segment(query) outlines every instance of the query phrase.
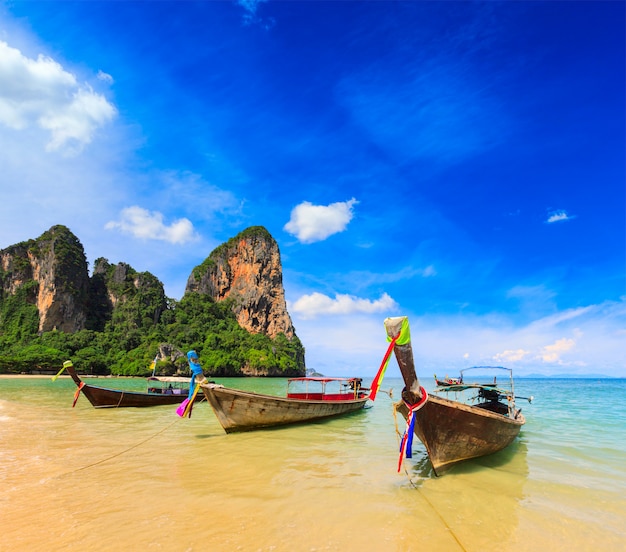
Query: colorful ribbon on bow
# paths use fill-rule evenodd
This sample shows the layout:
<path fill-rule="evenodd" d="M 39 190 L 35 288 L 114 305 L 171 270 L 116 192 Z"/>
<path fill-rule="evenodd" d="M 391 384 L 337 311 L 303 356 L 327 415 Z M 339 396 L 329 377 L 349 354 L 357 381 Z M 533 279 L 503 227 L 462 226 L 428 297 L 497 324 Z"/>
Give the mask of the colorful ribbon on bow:
<path fill-rule="evenodd" d="M 403 401 L 408 410 L 407 421 L 407 425 L 400 444 L 400 451 L 398 465 L 398 472 L 400 472 L 403 458 L 406 454 L 406 458 L 412 458 L 412 446 L 415 422 L 415 413 L 425 405 L 428 399 L 428 394 L 424 388 L 425 387 L 420 387 L 421 399 L 416 403 L 411 405 L 405 401 Z"/>
<path fill-rule="evenodd" d="M 370 387 L 370 391 L 369 400 L 374 401 L 383 379 L 393 350 L 395 345 L 403 345 L 410 342 L 410 331 L 408 321 L 408 319 L 403 320 L 400 332 L 395 337 L 391 338 L 387 335 L 387 339 L 390 343 L 381 363 L 380 367 Z"/>
<path fill-rule="evenodd" d="M 177 409 L 176 412 L 180 417 L 191 417 L 193 405 L 200 388 L 199 383 L 206 381 L 196 351 L 192 350 L 187 353 L 187 357 L 192 375 L 190 382 L 189 394 L 187 399 L 185 399 Z"/>
<path fill-rule="evenodd" d="M 385 372 L 390 359 L 391 354 L 400 334 L 393 338 L 383 358 L 382 362 L 378 371 L 375 377 L 370 386 L 370 391 L 369 398 L 372 402 L 376 399 L 377 392 L 384 377 Z"/>

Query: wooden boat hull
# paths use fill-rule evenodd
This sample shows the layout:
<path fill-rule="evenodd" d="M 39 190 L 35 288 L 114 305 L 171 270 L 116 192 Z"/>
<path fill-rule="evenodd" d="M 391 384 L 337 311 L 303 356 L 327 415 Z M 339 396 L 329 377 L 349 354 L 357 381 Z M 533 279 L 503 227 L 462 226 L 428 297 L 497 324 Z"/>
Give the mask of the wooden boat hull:
<path fill-rule="evenodd" d="M 299 423 L 338 416 L 363 409 L 368 399 L 364 397 L 351 400 L 313 400 L 291 399 L 236 390 L 213 384 L 202 384 L 201 387 L 207 400 L 211 405 L 221 425 L 227 433 L 253 430 L 261 428 Z"/>
<path fill-rule="evenodd" d="M 423 407 L 415 412 L 415 420 L 414 433 L 425 446 L 434 470 L 437 476 L 456 463 L 494 453 L 507 447 L 518 435 L 522 426 L 525 422 L 523 415 L 519 414 L 515 419 L 476 406 L 472 406 L 438 396 L 429 395 L 427 401 Z M 408 410 L 404 402 L 400 401 L 396 406 L 406 420 Z"/>
<path fill-rule="evenodd" d="M 510 391 L 499 390 L 494 384 L 458 384 L 445 386 L 448 391 L 456 391 L 458 387 L 476 389 L 478 398 L 483 401 L 479 404 L 467 404 L 461 401 L 448 399 L 429 393 L 423 406 L 414 411 L 415 420 L 414 433 L 424 444 L 435 473 L 439 475 L 456 463 L 494 453 L 507 447 L 518 435 L 526 420 L 515 406 L 515 396 L 513 390 L 512 373 L 509 369 L 511 381 Z M 426 390 L 420 386 L 415 369 L 408 320 L 406 316 L 385 319 L 385 326 L 388 338 L 391 342 L 405 385 L 402 394 L 403 400 L 395 406 L 406 419 L 408 415 L 407 404 L 420 405 Z M 505 397 L 507 402 L 500 402 Z"/>
<path fill-rule="evenodd" d="M 180 404 L 187 398 L 188 394 L 172 394 L 150 393 L 137 392 L 111 389 L 87 384 L 80 379 L 72 365 L 65 367 L 81 392 L 95 408 L 141 407 L 150 407 L 155 406 Z"/>
<path fill-rule="evenodd" d="M 148 407 L 164 405 L 173 405 L 182 403 L 188 396 L 187 394 L 173 395 L 175 394 L 157 394 L 117 390 L 93 386 L 86 384 L 80 390 L 95 408 L 140 407 Z"/>

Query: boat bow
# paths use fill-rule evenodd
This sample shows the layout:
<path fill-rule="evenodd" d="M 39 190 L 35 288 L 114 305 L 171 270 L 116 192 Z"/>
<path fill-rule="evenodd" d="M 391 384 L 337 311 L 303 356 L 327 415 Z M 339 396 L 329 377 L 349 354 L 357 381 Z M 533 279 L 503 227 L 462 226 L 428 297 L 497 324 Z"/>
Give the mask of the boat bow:
<path fill-rule="evenodd" d="M 497 452 L 510 444 L 517 436 L 525 421 L 519 410 L 515 410 L 513 390 L 506 394 L 490 385 L 478 385 L 474 388 L 486 389 L 478 398 L 483 401 L 473 405 L 427 393 L 420 385 L 415 370 L 408 321 L 407 317 L 386 318 L 384 323 L 388 338 L 392 342 L 395 354 L 405 385 L 402 394 L 402 400 L 395 407 L 407 420 L 407 429 L 404 434 L 401 449 L 410 457 L 411 438 L 414 433 L 424 445 L 436 475 L 440 475 L 447 468 L 459 462 Z M 444 386 L 443 391 L 454 391 L 454 386 Z M 463 384 L 469 389 L 475 386 Z"/>

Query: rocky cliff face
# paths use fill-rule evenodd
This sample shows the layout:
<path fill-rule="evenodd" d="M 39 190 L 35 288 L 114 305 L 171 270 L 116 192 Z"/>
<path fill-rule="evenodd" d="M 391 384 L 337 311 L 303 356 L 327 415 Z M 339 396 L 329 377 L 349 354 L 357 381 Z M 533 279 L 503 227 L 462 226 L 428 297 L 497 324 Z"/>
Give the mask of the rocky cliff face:
<path fill-rule="evenodd" d="M 0 251 L 0 299 L 20 294 L 26 302 L 37 307 L 39 318 L 39 333 L 55 330 L 72 333 L 85 329 L 101 331 L 115 308 L 124 304 L 130 297 L 140 293 L 153 307 L 151 314 L 155 323 L 167 305 L 162 283 L 149 273 L 137 273 L 127 264 L 112 265 L 104 258 L 96 260 L 93 277 L 89 277 L 88 266 L 83 247 L 76 236 L 66 226 L 56 225 L 36 239 L 21 243 Z"/>
<path fill-rule="evenodd" d="M 37 306 L 39 314 L 39 331 L 43 332 L 55 329 L 69 333 L 84 329 L 87 318 L 86 303 L 88 295 L 89 279 L 86 260 L 83 248 L 77 238 L 64 226 L 54 226 L 37 239 L 24 242 L 0 251 L 0 281 L 3 295 L 14 295 L 20 290 L 28 290 L 25 294 L 26 301 Z"/>
<path fill-rule="evenodd" d="M 247 229 L 213 251 L 206 260 L 192 271 L 187 283 L 185 293 L 196 292 L 210 295 L 217 302 L 228 298 L 233 299 L 233 310 L 240 326 L 252 333 L 261 333 L 273 338 L 282 333 L 290 340 L 295 334 L 293 324 L 287 310 L 282 278 L 282 268 L 278 244 L 264 227 L 256 226 Z"/>
<path fill-rule="evenodd" d="M 36 239 L 21 243 L 0 251 L 0 304 L 9 297 L 17 295 L 29 304 L 36 306 L 39 318 L 39 333 L 56 329 L 70 334 L 85 329 L 102 331 L 116 309 L 123 309 L 133 297 L 132 312 L 138 311 L 134 324 L 138 327 L 146 324 L 146 318 L 156 324 L 168 306 L 162 283 L 148 272 L 138 273 L 125 263 L 113 264 L 102 258 L 95 260 L 93 275 L 89 278 L 88 267 L 83 248 L 78 239 L 67 227 L 59 225 L 53 227 Z M 295 337 L 295 331 L 286 307 L 280 255 L 277 243 L 264 227 L 251 227 L 214 250 L 202 264 L 194 269 L 189 277 L 185 293 L 195 292 L 210 295 L 216 302 L 232 299 L 232 308 L 240 326 L 252 333 L 260 333 L 273 338 L 282 333 L 289 341 Z"/>
<path fill-rule="evenodd" d="M 105 258 L 100 258 L 95 261 L 92 282 L 92 297 L 99 305 L 110 313 L 116 308 L 122 306 L 135 296 L 139 295 L 139 306 L 148 310 L 152 309 L 151 316 L 153 323 L 158 322 L 161 314 L 167 307 L 167 301 L 162 283 L 149 272 L 137 272 L 129 265 L 125 263 L 111 264 Z M 136 324 L 142 324 L 139 319 Z"/>

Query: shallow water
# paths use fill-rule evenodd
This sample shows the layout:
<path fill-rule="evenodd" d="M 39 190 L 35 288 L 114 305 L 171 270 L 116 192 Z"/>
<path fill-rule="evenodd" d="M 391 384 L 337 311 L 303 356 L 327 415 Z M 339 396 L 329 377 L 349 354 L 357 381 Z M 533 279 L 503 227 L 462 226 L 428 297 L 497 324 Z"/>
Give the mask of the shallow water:
<path fill-rule="evenodd" d="M 432 473 L 422 445 L 415 438 L 412 457 L 397 474 L 398 440 L 392 400 L 381 392 L 372 408 L 338 419 L 300 426 L 226 435 L 207 404 L 196 405 L 191 419 L 179 419 L 173 406 L 144 409 L 94 409 L 83 396 L 71 408 L 75 386 L 69 378 L 4 378 L 0 378 L 0 550 L 154 550 L 181 551 L 204 550 L 284 551 L 361 550 L 430 551 L 551 550 L 619 550 L 626 541 L 626 404 L 626 380 L 517 380 L 516 394 L 535 397 L 533 404 L 522 403 L 527 422 L 516 442 L 503 452 L 457 466 L 438 479 Z M 229 386 L 276 394 L 284 393 L 285 379 L 217 379 Z M 98 379 L 96 385 L 142 390 L 144 380 Z M 400 379 L 385 379 L 383 389 L 393 388 L 396 400 L 402 386 Z M 396 422 L 403 430 L 404 422 L 399 415 Z"/>

